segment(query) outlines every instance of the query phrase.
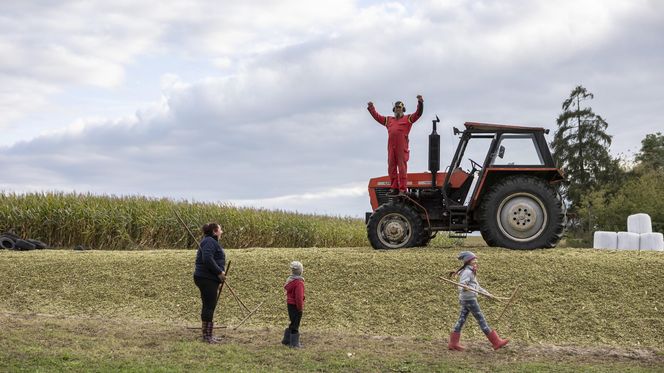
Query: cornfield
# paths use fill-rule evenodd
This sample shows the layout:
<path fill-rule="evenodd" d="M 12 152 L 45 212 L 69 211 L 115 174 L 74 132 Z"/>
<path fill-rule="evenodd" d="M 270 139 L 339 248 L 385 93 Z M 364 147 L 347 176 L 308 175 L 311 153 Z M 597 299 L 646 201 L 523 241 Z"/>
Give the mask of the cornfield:
<path fill-rule="evenodd" d="M 11 232 L 23 237 L 38 239 L 54 247 L 73 247 L 79 245 L 92 249 L 113 250 L 130 250 L 152 248 L 172 249 L 195 248 L 196 244 L 173 212 L 177 211 L 197 238 L 201 236 L 200 226 L 213 220 L 220 223 L 224 229 L 223 246 L 230 248 L 267 247 L 352 247 L 368 245 L 365 227 L 361 219 L 322 216 L 260 209 L 240 208 L 231 205 L 157 199 L 138 196 L 114 196 L 66 193 L 34 193 L 26 194 L 0 193 L 0 232 Z"/>

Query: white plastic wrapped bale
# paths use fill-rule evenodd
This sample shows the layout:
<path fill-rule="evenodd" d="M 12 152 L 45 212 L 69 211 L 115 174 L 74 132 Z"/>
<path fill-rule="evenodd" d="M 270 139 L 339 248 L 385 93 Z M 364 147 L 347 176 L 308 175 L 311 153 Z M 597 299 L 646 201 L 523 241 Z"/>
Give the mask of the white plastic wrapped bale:
<path fill-rule="evenodd" d="M 651 219 L 649 215 L 644 213 L 638 213 L 640 214 L 635 214 L 628 216 L 627 222 L 628 232 L 640 234 L 647 233 L 652 233 L 652 226 Z"/>
<path fill-rule="evenodd" d="M 617 247 L 617 240 L 618 240 L 616 232 L 596 231 L 593 238 L 593 248 L 598 249 L 611 249 L 615 250 Z"/>
<path fill-rule="evenodd" d="M 661 233 L 645 233 L 640 235 L 640 250 L 664 251 L 664 235 Z"/>
<path fill-rule="evenodd" d="M 628 232 L 618 232 L 617 237 L 617 250 L 639 250 L 640 240 L 640 235 L 636 233 Z"/>

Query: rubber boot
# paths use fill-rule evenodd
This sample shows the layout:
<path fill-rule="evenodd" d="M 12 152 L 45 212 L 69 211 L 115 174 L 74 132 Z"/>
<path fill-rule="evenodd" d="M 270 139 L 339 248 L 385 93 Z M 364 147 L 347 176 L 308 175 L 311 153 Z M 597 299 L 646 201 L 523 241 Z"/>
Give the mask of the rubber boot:
<path fill-rule="evenodd" d="M 206 322 L 206 331 L 205 336 L 204 338 L 207 343 L 211 344 L 215 344 L 219 342 L 219 340 L 215 337 L 213 335 L 214 326 L 214 322 Z"/>
<path fill-rule="evenodd" d="M 283 338 L 281 342 L 281 343 L 285 345 L 289 345 L 290 343 L 290 339 L 291 333 L 289 328 L 285 328 Z"/>
<path fill-rule="evenodd" d="M 289 347 L 292 348 L 302 348 L 302 346 L 299 341 L 300 333 L 291 333 L 290 336 L 290 343 Z"/>
<path fill-rule="evenodd" d="M 459 344 L 461 334 L 458 332 L 452 332 L 449 338 L 448 349 L 451 350 L 463 351 L 465 348 Z"/>
<path fill-rule="evenodd" d="M 223 338 L 214 336 L 214 322 L 210 322 L 210 336 L 214 343 L 218 343 L 222 341 L 222 339 Z"/>
<path fill-rule="evenodd" d="M 487 337 L 492 344 L 494 350 L 497 350 L 502 347 L 506 345 L 509 341 L 509 339 L 502 339 L 500 338 L 495 330 L 492 330 L 487 336 Z"/>

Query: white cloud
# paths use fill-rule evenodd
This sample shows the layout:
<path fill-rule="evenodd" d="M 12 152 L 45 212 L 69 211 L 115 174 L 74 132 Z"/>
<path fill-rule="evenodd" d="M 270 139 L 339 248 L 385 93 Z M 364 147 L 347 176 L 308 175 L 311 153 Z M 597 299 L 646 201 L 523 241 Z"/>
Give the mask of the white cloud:
<path fill-rule="evenodd" d="M 357 183 L 354 185 L 331 188 L 317 192 L 307 192 L 300 194 L 292 194 L 268 198 L 258 199 L 247 199 L 231 200 L 227 202 L 237 206 L 295 211 L 303 213 L 311 213 L 359 217 L 363 208 L 370 210 L 367 183 Z"/>
<path fill-rule="evenodd" d="M 443 121 L 443 164 L 449 159 L 455 142 L 448 129 L 468 121 L 523 123 L 553 128 L 562 101 L 576 84 L 583 84 L 596 95 L 594 110 L 608 120 L 616 149 L 624 138 L 633 146 L 661 120 L 661 99 L 664 95 L 662 40 L 664 14 L 660 5 L 645 1 L 527 1 L 497 2 L 475 1 L 377 2 L 360 8 L 354 1 L 319 3 L 292 0 L 230 3 L 181 1 L 171 2 L 60 2 L 48 7 L 17 2 L 0 3 L 0 71 L 0 124 L 9 134 L 27 123 L 39 123 L 39 129 L 24 130 L 23 141 L 0 149 L 0 167 L 7 171 L 1 189 L 22 191 L 40 188 L 191 198 L 200 200 L 249 202 L 282 208 L 293 206 L 304 211 L 332 211 L 343 206 L 345 213 L 360 215 L 369 204 L 352 183 L 385 173 L 385 131 L 368 117 L 364 104 L 371 99 L 386 114 L 393 100 L 402 99 L 412 111 L 417 93 L 425 95 L 425 115 L 411 132 L 411 171 L 424 171 L 429 118 L 438 113 Z M 86 108 L 78 115 L 74 104 L 58 111 L 59 103 L 75 92 L 84 92 Z M 153 97 L 123 97 L 138 81 L 154 85 Z M 110 101 L 135 109 L 105 116 Z M 199 79 L 182 78 L 198 68 L 211 69 Z M 57 117 L 67 114 L 73 117 L 65 127 Z M 51 114 L 60 126 L 48 128 Z"/>

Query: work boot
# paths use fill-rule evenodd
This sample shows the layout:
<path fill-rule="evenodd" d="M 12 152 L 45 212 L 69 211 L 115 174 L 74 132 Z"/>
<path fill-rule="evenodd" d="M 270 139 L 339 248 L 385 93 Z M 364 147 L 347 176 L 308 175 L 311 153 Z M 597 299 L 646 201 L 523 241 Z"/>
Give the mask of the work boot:
<path fill-rule="evenodd" d="M 289 345 L 290 343 L 290 341 L 291 333 L 289 328 L 286 328 L 284 331 L 283 339 L 282 339 L 281 343 L 285 345 Z"/>
<path fill-rule="evenodd" d="M 487 336 L 487 337 L 492 344 L 494 350 L 497 350 L 502 347 L 506 345 L 509 341 L 509 339 L 502 339 L 500 338 L 495 330 L 492 330 Z"/>
<path fill-rule="evenodd" d="M 463 346 L 459 345 L 460 337 L 461 336 L 460 332 L 452 332 L 449 338 L 448 349 L 451 350 L 463 351 L 465 349 Z"/>
<path fill-rule="evenodd" d="M 394 188 L 390 188 L 390 189 L 386 194 L 387 197 L 397 197 L 395 196 L 399 195 L 399 190 Z"/>
<path fill-rule="evenodd" d="M 300 333 L 291 333 L 290 336 L 290 343 L 289 347 L 292 348 L 302 348 L 302 346 L 299 342 Z"/>

